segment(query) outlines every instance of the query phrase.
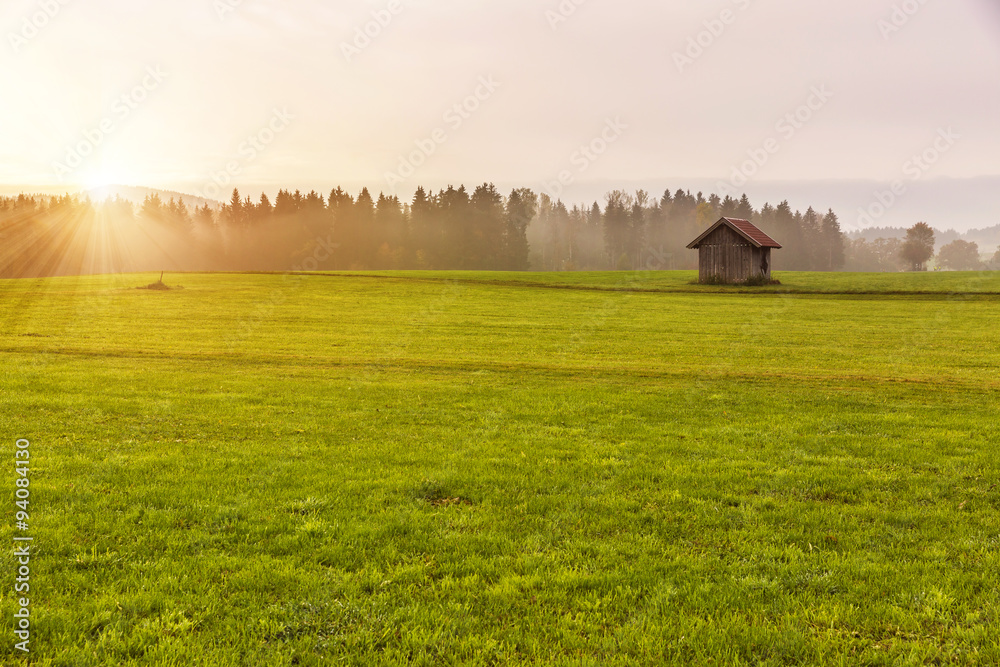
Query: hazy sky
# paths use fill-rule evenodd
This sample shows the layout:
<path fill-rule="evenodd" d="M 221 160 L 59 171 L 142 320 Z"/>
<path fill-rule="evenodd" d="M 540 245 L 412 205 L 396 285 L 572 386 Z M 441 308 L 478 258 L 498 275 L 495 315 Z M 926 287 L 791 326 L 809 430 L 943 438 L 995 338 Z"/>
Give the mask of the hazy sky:
<path fill-rule="evenodd" d="M 7 0 L 0 11 L 4 39 L 0 55 L 0 184 L 60 185 L 122 183 L 214 194 L 213 176 L 250 190 L 363 184 L 408 196 L 414 186 L 493 181 L 556 190 L 560 172 L 572 191 L 588 181 L 621 185 L 652 182 L 683 188 L 686 180 L 766 182 L 855 179 L 906 180 L 1000 176 L 1000 11 L 993 0 L 844 0 L 822 3 L 787 0 L 731 0 L 687 2 L 584 0 L 404 0 L 361 2 L 190 0 L 150 3 L 114 0 Z M 371 43 L 356 38 L 367 25 Z M 927 150 L 928 164 L 910 162 Z M 754 153 L 761 164 L 742 166 Z"/>

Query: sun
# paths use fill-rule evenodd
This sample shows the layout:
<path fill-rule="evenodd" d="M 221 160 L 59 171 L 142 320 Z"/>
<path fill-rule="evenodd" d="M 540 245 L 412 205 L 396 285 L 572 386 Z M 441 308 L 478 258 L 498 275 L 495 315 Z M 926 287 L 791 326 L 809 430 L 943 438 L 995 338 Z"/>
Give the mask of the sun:
<path fill-rule="evenodd" d="M 124 185 L 128 179 L 127 174 L 122 170 L 105 167 L 100 167 L 85 171 L 81 175 L 79 185 L 87 192 L 104 189 L 113 186 L 120 185 Z"/>

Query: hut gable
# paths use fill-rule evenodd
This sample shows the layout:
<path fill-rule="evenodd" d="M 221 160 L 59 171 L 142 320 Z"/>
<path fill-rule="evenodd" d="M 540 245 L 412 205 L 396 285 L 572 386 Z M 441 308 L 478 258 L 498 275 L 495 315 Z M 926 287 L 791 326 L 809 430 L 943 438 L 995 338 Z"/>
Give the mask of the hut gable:
<path fill-rule="evenodd" d="M 691 243 L 687 248 L 699 250 L 699 280 L 704 283 L 711 282 L 740 283 L 755 279 L 771 280 L 771 249 L 780 249 L 781 245 L 747 220 L 731 218 L 722 218 Z"/>

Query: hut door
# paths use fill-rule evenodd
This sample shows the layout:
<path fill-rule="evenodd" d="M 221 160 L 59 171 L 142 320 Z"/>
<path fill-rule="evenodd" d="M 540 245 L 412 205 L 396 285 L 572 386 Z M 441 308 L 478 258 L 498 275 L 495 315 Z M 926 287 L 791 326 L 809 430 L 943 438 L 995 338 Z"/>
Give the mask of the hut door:
<path fill-rule="evenodd" d="M 767 278 L 768 274 L 769 268 L 768 256 L 767 252 L 762 252 L 761 257 L 761 268 L 762 276 Z"/>

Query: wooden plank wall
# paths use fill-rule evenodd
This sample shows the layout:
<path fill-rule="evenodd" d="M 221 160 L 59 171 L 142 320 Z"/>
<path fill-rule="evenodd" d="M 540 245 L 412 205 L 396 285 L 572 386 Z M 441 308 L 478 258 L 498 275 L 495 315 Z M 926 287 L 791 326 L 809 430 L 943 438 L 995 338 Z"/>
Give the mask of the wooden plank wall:
<path fill-rule="evenodd" d="M 761 275 L 762 252 L 770 256 L 770 249 L 755 247 L 734 231 L 723 225 L 705 240 L 699 250 L 699 280 L 705 282 L 713 278 L 731 282 L 742 282 L 752 277 Z"/>

